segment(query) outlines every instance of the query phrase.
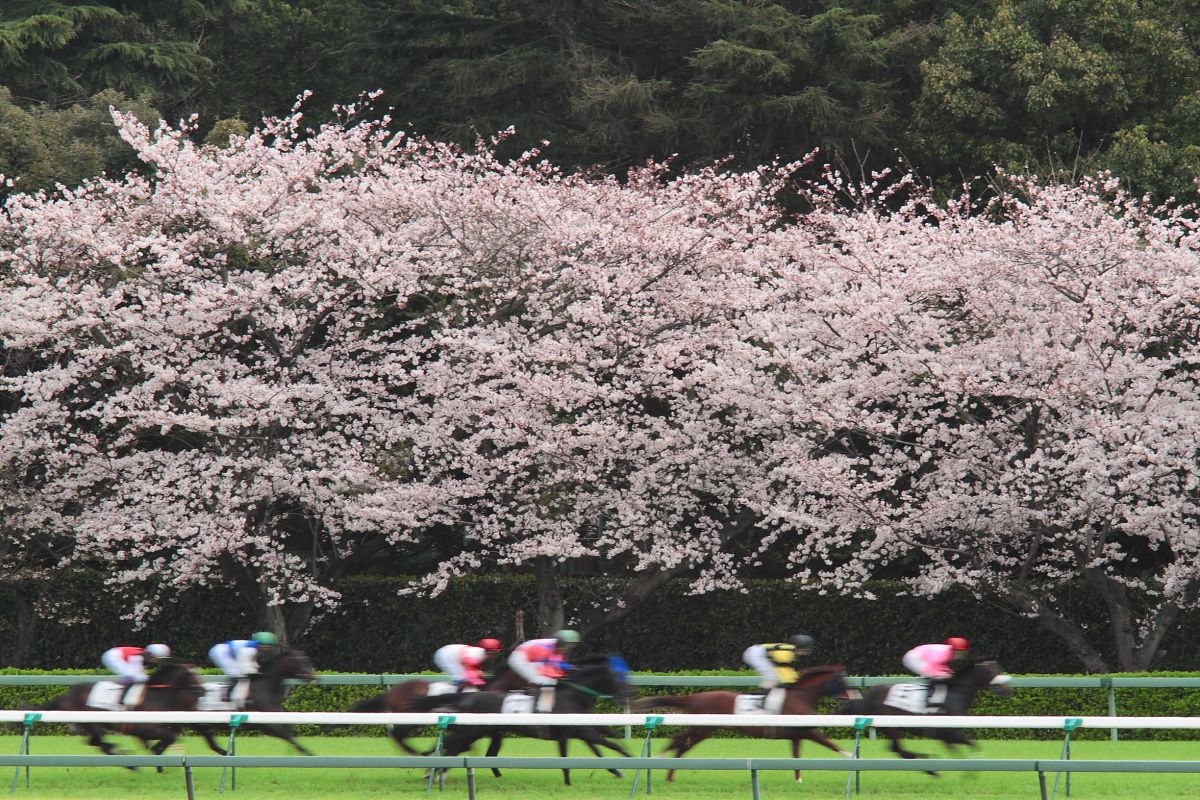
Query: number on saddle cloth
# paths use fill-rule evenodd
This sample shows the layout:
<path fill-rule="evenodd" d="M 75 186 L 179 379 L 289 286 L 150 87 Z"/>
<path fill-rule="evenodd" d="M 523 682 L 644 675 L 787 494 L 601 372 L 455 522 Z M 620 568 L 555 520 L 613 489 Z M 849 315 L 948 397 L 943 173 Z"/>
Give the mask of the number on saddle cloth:
<path fill-rule="evenodd" d="M 929 688 L 924 684 L 909 683 L 892 685 L 883 701 L 883 704 L 912 714 L 923 714 L 938 713 L 945 700 L 947 688 L 944 684 L 937 684 Z"/>
<path fill-rule="evenodd" d="M 108 711 L 115 711 L 124 710 L 122 699 L 126 686 L 115 681 L 98 681 L 92 687 L 85 702 L 88 707 Z"/>
<path fill-rule="evenodd" d="M 528 694 L 523 691 L 511 691 L 506 694 L 502 702 L 501 713 L 534 713 L 534 697 Z"/>
<path fill-rule="evenodd" d="M 735 697 L 734 710 L 734 714 L 765 714 L 764 703 L 766 699 L 766 695 L 756 694 L 740 694 Z"/>
<path fill-rule="evenodd" d="M 204 692 L 197 705 L 197 711 L 224 711 L 235 710 L 232 703 L 227 699 L 228 683 L 208 682 L 203 684 Z"/>

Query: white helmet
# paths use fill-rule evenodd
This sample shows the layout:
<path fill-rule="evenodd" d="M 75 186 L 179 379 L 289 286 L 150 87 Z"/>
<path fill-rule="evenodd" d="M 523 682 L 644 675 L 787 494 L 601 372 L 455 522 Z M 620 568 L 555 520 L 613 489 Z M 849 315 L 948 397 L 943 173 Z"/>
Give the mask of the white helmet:
<path fill-rule="evenodd" d="M 158 643 L 154 643 L 146 646 L 144 650 L 145 654 L 158 659 L 169 658 L 171 654 L 170 648 L 166 644 Z"/>

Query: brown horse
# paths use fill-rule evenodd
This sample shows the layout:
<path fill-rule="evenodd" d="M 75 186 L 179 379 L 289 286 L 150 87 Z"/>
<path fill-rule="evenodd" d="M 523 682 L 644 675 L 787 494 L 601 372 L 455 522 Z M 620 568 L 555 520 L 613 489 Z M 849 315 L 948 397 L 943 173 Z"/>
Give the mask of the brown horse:
<path fill-rule="evenodd" d="M 361 701 L 350 708 L 350 712 L 371 713 L 407 713 L 414 710 L 414 704 L 428 696 L 430 682 L 423 679 L 414 679 L 394 685 L 387 691 L 374 697 Z M 482 690 L 504 692 L 525 686 L 525 681 L 505 664 L 501 663 Z M 418 751 L 408 744 L 407 739 L 413 731 L 425 726 L 412 725 L 408 726 L 396 725 L 390 727 L 389 733 L 400 748 L 412 755 L 425 755 L 425 751 Z M 457 694 L 446 694 L 447 705 L 452 705 L 458 698 Z"/>
<path fill-rule="evenodd" d="M 844 679 L 844 667 L 839 664 L 815 667 L 805 670 L 787 690 L 780 714 L 813 714 L 819 700 L 825 696 L 849 699 L 849 691 Z M 687 695 L 638 698 L 631 706 L 632 711 L 640 712 L 662 707 L 698 714 L 733 714 L 737 695 L 734 691 L 713 691 Z M 799 758 L 801 741 L 808 739 L 848 757 L 851 755 L 816 728 L 772 727 L 769 723 L 770 715 L 763 715 L 763 726 L 737 727 L 738 731 L 752 737 L 791 740 L 792 758 Z M 661 754 L 673 753 L 679 757 L 712 735 L 719 727 L 699 726 L 688 728 L 673 737 Z M 800 770 L 795 770 L 795 780 L 802 780 Z M 673 780 L 674 769 L 668 772 L 667 781 Z"/>
<path fill-rule="evenodd" d="M 190 664 L 164 660 L 147 681 L 143 698 L 131 711 L 194 711 L 204 690 L 199 678 Z M 177 740 L 182 726 L 176 725 L 143 723 L 135 724 L 82 723 L 77 726 L 85 732 L 88 743 L 111 755 L 122 752 L 103 737 L 109 729 L 134 736 L 154 755 L 160 755 Z M 63 695 L 39 707 L 43 710 L 60 711 L 98 711 L 106 709 L 88 705 L 89 697 L 97 682 L 87 682 L 74 685 Z M 204 738 L 210 749 L 222 756 L 227 752 L 218 745 L 208 729 L 195 726 Z"/>

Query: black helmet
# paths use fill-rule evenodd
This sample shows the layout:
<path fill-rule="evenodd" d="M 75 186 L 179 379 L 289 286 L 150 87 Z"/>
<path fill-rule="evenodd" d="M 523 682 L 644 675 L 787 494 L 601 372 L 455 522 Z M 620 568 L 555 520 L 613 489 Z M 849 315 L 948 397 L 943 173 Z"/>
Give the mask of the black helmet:
<path fill-rule="evenodd" d="M 812 637 L 807 635 L 796 635 L 789 638 L 789 643 L 799 649 L 808 650 L 812 648 L 814 642 Z"/>

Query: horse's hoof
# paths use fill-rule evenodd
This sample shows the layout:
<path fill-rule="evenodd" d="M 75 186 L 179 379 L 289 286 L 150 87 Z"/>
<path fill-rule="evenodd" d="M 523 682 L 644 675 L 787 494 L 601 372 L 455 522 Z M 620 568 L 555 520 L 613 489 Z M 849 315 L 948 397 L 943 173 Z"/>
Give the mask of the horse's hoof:
<path fill-rule="evenodd" d="M 795 782 L 799 783 L 803 783 L 803 779 L 801 776 L 797 776 L 796 778 L 795 776 Z"/>
<path fill-rule="evenodd" d="M 853 754 L 850 752 L 843 750 L 839 750 L 840 755 L 841 755 L 846 758 L 853 758 Z"/>
<path fill-rule="evenodd" d="M 622 778 L 624 777 L 623 773 L 619 770 L 615 769 L 610 769 L 609 772 L 613 775 L 618 778 Z"/>

